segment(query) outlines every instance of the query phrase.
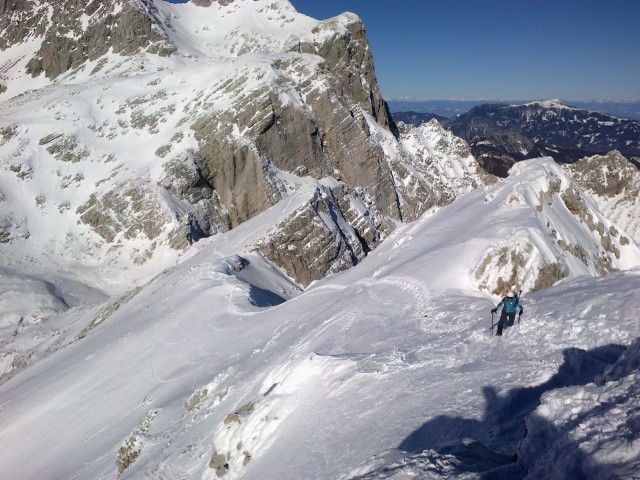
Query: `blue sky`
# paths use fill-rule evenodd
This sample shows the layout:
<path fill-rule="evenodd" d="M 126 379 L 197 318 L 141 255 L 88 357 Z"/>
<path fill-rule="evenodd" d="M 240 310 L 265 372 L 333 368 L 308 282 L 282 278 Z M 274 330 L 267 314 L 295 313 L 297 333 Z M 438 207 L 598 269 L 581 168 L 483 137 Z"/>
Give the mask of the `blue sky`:
<path fill-rule="evenodd" d="M 387 99 L 406 97 L 414 99 L 532 99 L 555 98 L 579 100 L 640 100 L 640 0 L 290 0 L 297 10 L 317 19 L 325 19 L 345 11 L 355 12 L 363 20 L 374 56 L 376 72 L 383 96 Z"/>

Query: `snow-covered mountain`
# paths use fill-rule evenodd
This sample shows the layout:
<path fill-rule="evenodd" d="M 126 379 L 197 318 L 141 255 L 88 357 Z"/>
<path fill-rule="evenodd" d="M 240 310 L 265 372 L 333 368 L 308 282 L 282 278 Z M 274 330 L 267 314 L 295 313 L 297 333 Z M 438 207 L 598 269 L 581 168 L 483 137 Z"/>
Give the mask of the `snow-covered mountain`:
<path fill-rule="evenodd" d="M 506 177 L 510 168 L 518 161 L 546 156 L 551 156 L 557 162 L 563 164 L 572 163 L 584 157 L 584 152 L 580 150 L 574 150 L 552 146 L 547 146 L 536 144 L 525 136 L 515 131 L 504 131 L 482 138 L 476 137 L 468 141 L 470 149 L 474 157 L 487 172 L 500 177 Z"/>
<path fill-rule="evenodd" d="M 378 89 L 363 24 L 351 13 L 320 22 L 300 14 L 285 0 L 202 0 L 175 5 L 159 0 L 119 0 L 59 3 L 30 0 L 0 1 L 0 346 L 0 444 L 0 472 L 8 478 L 300 479 L 447 478 L 544 478 L 551 469 L 561 478 L 623 476 L 640 469 L 637 394 L 640 249 L 637 242 L 637 180 L 615 154 L 563 168 L 548 157 L 520 162 L 501 180 L 482 172 L 465 142 L 433 121 L 416 128 L 393 124 Z M 491 309 L 507 288 L 524 290 L 525 316 L 499 340 L 491 336 Z M 546 448 L 550 438 L 567 453 L 561 459 Z"/>
<path fill-rule="evenodd" d="M 560 478 L 605 478 L 638 470 L 637 348 L 629 346 L 638 335 L 638 268 L 595 278 L 601 244 L 590 243 L 586 218 L 571 213 L 573 182 L 550 158 L 521 162 L 508 179 L 476 190 L 397 229 L 357 266 L 316 282 L 301 293 L 246 242 L 267 232 L 278 218 L 287 218 L 290 205 L 284 201 L 229 232 L 198 242 L 185 259 L 144 286 L 100 305 L 73 308 L 37 321 L 14 322 L 5 344 L 4 365 L 16 368 L 0 387 L 0 437 L 7 448 L 0 450 L 0 464 L 8 478 L 241 478 L 245 479 L 406 478 L 410 475 L 437 478 L 473 478 L 490 471 L 513 478 L 543 478 L 552 467 Z M 525 316 L 501 338 L 491 337 L 491 309 L 498 298 L 486 291 L 509 280 L 524 285 Z M 640 251 L 632 242 L 622 245 L 612 237 L 621 259 L 609 254 L 612 267 L 639 265 Z M 530 286 L 541 281 L 534 264 L 546 265 L 544 281 L 563 271 L 568 275 L 555 287 L 531 293 Z M 566 253 L 571 246 L 583 245 L 585 257 Z M 587 203 L 587 215 L 598 215 L 593 203 Z M 556 448 L 565 449 L 560 460 Z"/>
<path fill-rule="evenodd" d="M 480 105 L 461 115 L 454 117 L 447 123 L 447 127 L 455 134 L 469 140 L 475 137 L 485 138 L 500 132 L 515 131 L 525 136 L 539 147 L 561 149 L 559 161 L 570 161 L 574 159 L 572 151 L 581 151 L 584 155 L 597 153 L 603 154 L 615 149 L 629 157 L 640 157 L 640 122 L 616 117 L 602 113 L 583 110 L 565 105 L 557 100 L 548 100 L 528 103 L 523 105 L 489 104 Z"/>
<path fill-rule="evenodd" d="M 506 177 L 511 166 L 518 161 L 550 155 L 559 163 L 568 164 L 595 153 L 606 154 L 616 149 L 624 152 L 629 160 L 638 167 L 640 158 L 640 123 L 635 120 L 627 120 L 601 113 L 567 106 L 556 100 L 532 102 L 523 105 L 487 104 L 477 106 L 465 113 L 449 118 L 439 119 L 441 124 L 468 141 L 471 152 L 485 171 L 500 177 Z M 416 126 L 427 122 L 432 116 L 422 114 L 427 120 L 423 120 L 414 112 L 394 112 L 393 117 L 396 121 Z"/>
<path fill-rule="evenodd" d="M 435 193 L 433 174 L 422 171 L 437 161 L 426 144 L 418 157 L 399 139 L 379 92 L 363 24 L 350 13 L 320 22 L 297 13 L 287 1 L 244 1 L 173 5 L 163 1 L 114 0 L 109 2 L 70 2 L 64 12 L 48 1 L 8 3 L 3 14 L 2 82 L 0 140 L 0 189 L 2 193 L 0 234 L 6 254 L 3 267 L 45 275 L 41 267 L 55 263 L 54 278 L 73 277 L 102 292 L 122 292 L 134 277 L 144 282 L 177 258 L 193 241 L 231 229 L 301 189 L 306 197 L 276 232 L 264 239 L 263 252 L 303 285 L 358 262 L 390 232 L 396 220 L 411 220 L 435 204 L 433 198 L 452 198 L 487 180 L 470 155 L 456 146 L 444 153 L 446 163 L 459 163 L 461 167 L 434 181 L 447 191 Z M 302 248 L 308 261 L 296 263 Z"/>

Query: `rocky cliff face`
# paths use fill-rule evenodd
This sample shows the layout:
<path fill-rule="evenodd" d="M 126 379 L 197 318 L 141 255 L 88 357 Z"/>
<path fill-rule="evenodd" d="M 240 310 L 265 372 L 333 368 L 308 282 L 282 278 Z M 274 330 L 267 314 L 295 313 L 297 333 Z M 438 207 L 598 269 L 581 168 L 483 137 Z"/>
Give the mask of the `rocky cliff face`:
<path fill-rule="evenodd" d="M 270 184 L 263 166 L 266 162 L 282 170 L 318 179 L 334 175 L 349 185 L 366 188 L 373 196 L 377 205 L 388 215 L 397 218 L 401 216 L 394 193 L 389 170 L 384 165 L 385 155 L 379 145 L 369 141 L 369 129 L 362 113 L 368 113 L 385 129 L 393 128 L 386 106 L 381 97 L 375 77 L 372 58 L 360 20 L 349 15 L 343 18 L 319 23 L 314 30 L 315 41 L 297 42 L 290 46 L 296 53 L 287 53 L 274 59 L 269 67 L 276 76 L 274 83 L 262 83 L 250 88 L 251 79 L 245 75 L 234 78 L 226 88 L 235 94 L 233 106 L 222 111 L 206 109 L 193 125 L 200 147 L 199 153 L 200 163 L 218 192 L 235 226 L 277 202 L 282 197 Z M 231 125 L 242 125 L 246 130 L 240 143 L 233 135 Z M 285 90 L 300 100 L 294 104 L 280 94 Z M 251 198 L 246 197 L 247 190 L 252 192 Z"/>
<path fill-rule="evenodd" d="M 83 263 L 97 258 L 116 269 L 138 265 L 146 271 L 163 258 L 172 258 L 197 240 L 234 228 L 291 196 L 301 183 L 318 183 L 301 207 L 274 226 L 273 235 L 253 245 L 303 285 L 358 262 L 401 220 L 413 220 L 433 206 L 445 204 L 487 181 L 464 143 L 435 124 L 397 131 L 377 85 L 372 56 L 362 22 L 351 13 L 320 22 L 299 15 L 287 1 L 198 2 L 179 5 L 139 0 L 67 1 L 63 10 L 46 1 L 2 2 L 0 80 L 4 86 L 0 145 L 6 189 L 0 206 L 5 220 L 0 223 L 1 242 L 27 256 L 38 255 L 36 244 L 50 245 L 47 255 L 73 256 Z M 14 197 L 10 191 L 23 191 L 29 202 Z M 60 231 L 45 226 L 54 220 Z"/>
<path fill-rule="evenodd" d="M 36 38 L 40 40 L 40 47 L 26 64 L 27 73 L 37 77 L 43 72 L 48 78 L 53 79 L 73 68 L 78 67 L 87 61 L 94 61 L 108 53 L 131 55 L 143 49 L 163 55 L 169 55 L 173 50 L 156 24 L 149 18 L 156 12 L 152 2 L 146 1 L 131 2 L 122 0 L 64 0 L 64 9 L 48 2 L 4 0 L 4 7 L 0 3 L 0 49 L 4 50 L 11 46 Z"/>
<path fill-rule="evenodd" d="M 309 201 L 277 226 L 270 236 L 259 244 L 260 251 L 268 259 L 279 266 L 302 285 L 306 287 L 310 282 L 357 264 L 382 240 L 389 230 L 385 223 L 385 218 L 376 210 L 373 200 L 361 189 L 348 187 L 343 182 L 320 182 Z"/>

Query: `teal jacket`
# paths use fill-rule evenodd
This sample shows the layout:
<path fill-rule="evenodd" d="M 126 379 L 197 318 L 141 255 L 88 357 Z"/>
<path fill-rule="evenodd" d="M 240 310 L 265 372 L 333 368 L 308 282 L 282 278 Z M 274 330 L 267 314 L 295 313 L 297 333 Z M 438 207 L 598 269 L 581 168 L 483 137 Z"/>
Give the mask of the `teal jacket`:
<path fill-rule="evenodd" d="M 506 313 L 515 313 L 518 308 L 521 315 L 523 312 L 523 306 L 519 302 L 518 296 L 511 299 L 506 297 L 496 306 L 496 310 L 498 310 L 502 307 Z"/>

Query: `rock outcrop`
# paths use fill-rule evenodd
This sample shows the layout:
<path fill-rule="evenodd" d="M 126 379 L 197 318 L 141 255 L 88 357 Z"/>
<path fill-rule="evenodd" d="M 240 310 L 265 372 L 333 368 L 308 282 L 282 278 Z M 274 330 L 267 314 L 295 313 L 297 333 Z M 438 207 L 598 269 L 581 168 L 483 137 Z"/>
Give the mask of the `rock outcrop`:
<path fill-rule="evenodd" d="M 48 78 L 53 79 L 73 68 L 81 66 L 84 62 L 96 60 L 109 52 L 124 55 L 131 55 L 145 49 L 150 53 L 165 55 L 172 53 L 174 49 L 167 41 L 157 24 L 152 20 L 155 10 L 152 2 L 133 2 L 121 0 L 65 0 L 63 8 L 59 8 L 46 2 L 10 0 L 4 0 L 4 5 L 0 3 L 0 50 L 32 38 L 41 38 L 41 44 L 39 49 L 26 65 L 27 72 L 34 77 L 44 73 Z"/>
<path fill-rule="evenodd" d="M 601 211 L 613 222 L 624 229 L 626 233 L 636 244 L 640 245 L 640 170 L 618 151 L 612 151 L 605 155 L 597 155 L 583 158 L 575 163 L 566 167 L 575 182 L 596 201 Z M 610 233 L 616 237 L 622 235 L 621 239 L 625 238 L 623 233 L 616 230 Z"/>
<path fill-rule="evenodd" d="M 276 227 L 272 234 L 259 245 L 261 253 L 268 259 L 281 267 L 292 277 L 305 287 L 312 281 L 355 265 L 367 255 L 384 237 L 388 230 L 383 216 L 375 210 L 375 205 L 362 189 L 354 189 L 333 181 L 330 185 L 319 183 L 311 200 L 304 206 Z"/>

